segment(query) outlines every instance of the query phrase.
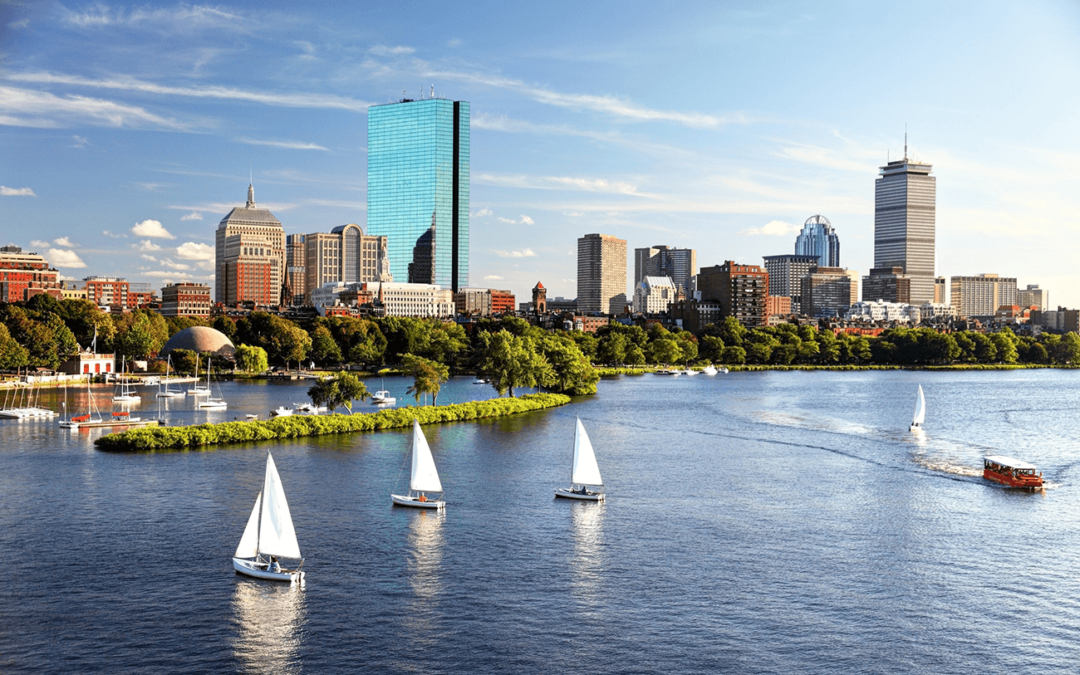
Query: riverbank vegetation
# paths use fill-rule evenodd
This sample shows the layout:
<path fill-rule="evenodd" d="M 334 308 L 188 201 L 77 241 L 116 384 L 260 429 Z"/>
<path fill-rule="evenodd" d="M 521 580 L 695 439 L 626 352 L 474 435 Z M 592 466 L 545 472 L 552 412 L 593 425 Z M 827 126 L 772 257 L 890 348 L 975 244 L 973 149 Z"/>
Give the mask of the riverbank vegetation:
<path fill-rule="evenodd" d="M 567 395 L 545 393 L 527 395 L 517 398 L 503 398 L 440 406 L 394 408 L 366 414 L 343 414 L 277 417 L 271 420 L 241 421 L 180 427 L 150 427 L 106 435 L 94 441 L 99 449 L 109 451 L 151 451 L 155 450 L 201 448 L 208 446 L 359 432 L 408 427 L 416 418 L 422 425 L 492 418 L 560 406 L 571 402 Z"/>

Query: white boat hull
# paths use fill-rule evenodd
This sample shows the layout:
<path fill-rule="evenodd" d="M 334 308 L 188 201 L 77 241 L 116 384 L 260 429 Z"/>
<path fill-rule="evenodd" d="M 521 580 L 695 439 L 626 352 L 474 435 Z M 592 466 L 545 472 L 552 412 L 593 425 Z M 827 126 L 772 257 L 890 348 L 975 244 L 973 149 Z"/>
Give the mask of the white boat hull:
<path fill-rule="evenodd" d="M 558 498 L 564 498 L 588 501 L 605 501 L 605 494 L 601 492 L 596 492 L 588 491 L 583 494 L 579 491 L 575 491 L 569 488 L 560 488 L 555 490 L 555 496 Z"/>
<path fill-rule="evenodd" d="M 186 395 L 182 392 L 160 392 L 156 394 L 156 398 L 181 398 Z"/>
<path fill-rule="evenodd" d="M 113 402 L 124 403 L 130 403 L 141 402 L 141 396 L 135 395 L 123 395 L 121 396 L 114 396 L 112 399 Z"/>
<path fill-rule="evenodd" d="M 189 389 L 187 393 L 190 395 L 202 396 L 203 395 L 210 395 L 210 390 L 203 388 L 192 388 L 194 389 Z"/>
<path fill-rule="evenodd" d="M 428 509 L 441 509 L 445 507 L 445 500 L 433 500 L 421 501 L 415 497 L 392 494 L 392 502 L 397 505 L 415 508 Z"/>
<path fill-rule="evenodd" d="M 219 401 L 203 401 L 198 403 L 198 408 L 202 409 L 223 410 L 227 409 L 227 402 Z"/>
<path fill-rule="evenodd" d="M 281 408 L 277 408 L 279 409 L 272 410 L 270 414 L 273 417 L 287 417 L 293 415 L 293 411 L 291 409 Z"/>
<path fill-rule="evenodd" d="M 279 581 L 284 581 L 294 583 L 304 583 L 305 573 L 297 570 L 288 570 L 284 568 L 279 572 L 269 572 L 267 563 L 257 562 L 251 559 L 233 558 L 233 565 L 236 572 L 259 579 Z"/>

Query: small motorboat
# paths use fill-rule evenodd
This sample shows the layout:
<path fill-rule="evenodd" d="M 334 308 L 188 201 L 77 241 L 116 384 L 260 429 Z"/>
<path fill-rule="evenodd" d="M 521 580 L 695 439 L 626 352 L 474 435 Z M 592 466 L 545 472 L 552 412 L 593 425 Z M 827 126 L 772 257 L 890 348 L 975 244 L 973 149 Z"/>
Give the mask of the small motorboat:
<path fill-rule="evenodd" d="M 411 467 L 409 489 L 408 495 L 391 494 L 392 503 L 396 505 L 426 509 L 441 509 L 445 507 L 445 501 L 441 498 L 444 491 L 434 462 L 430 448 L 417 420 L 414 418 L 411 456 Z M 440 496 L 435 499 L 429 499 L 426 493 L 436 493 Z"/>
<path fill-rule="evenodd" d="M 699 371 L 691 369 L 692 368 L 688 368 L 683 371 L 683 373 L 688 376 L 693 376 L 699 374 Z"/>
<path fill-rule="evenodd" d="M 390 395 L 390 393 L 386 390 L 379 390 L 374 393 L 371 398 L 372 403 L 378 405 L 390 405 L 396 403 L 396 398 Z"/>
<path fill-rule="evenodd" d="M 711 376 L 715 376 L 718 371 L 714 366 L 710 364 L 703 369 L 702 372 L 707 375 Z"/>
<path fill-rule="evenodd" d="M 260 417 L 259 416 L 258 414 L 246 414 L 244 419 L 251 420 L 256 420 Z"/>
<path fill-rule="evenodd" d="M 270 411 L 270 417 L 285 417 L 290 416 L 294 413 L 293 409 L 288 408 L 284 406 L 280 406 Z"/>
<path fill-rule="evenodd" d="M 984 457 L 984 478 L 1012 488 L 1039 489 L 1043 488 L 1043 480 L 1042 473 L 1036 473 L 1037 469 L 1034 465 L 1009 457 L 992 455 Z"/>
<path fill-rule="evenodd" d="M 306 402 L 302 402 L 300 403 L 294 403 L 294 409 L 296 413 L 311 414 L 317 414 L 328 411 L 327 406 L 318 406 L 312 403 Z"/>
<path fill-rule="evenodd" d="M 472 383 L 472 384 L 477 385 L 482 385 L 489 384 L 488 380 L 482 377 L 477 377 Z"/>
<path fill-rule="evenodd" d="M 556 497 L 590 501 L 604 501 L 603 484 L 592 444 L 579 418 L 577 418 L 576 426 L 570 488 L 560 488 L 555 490 Z M 594 487 L 598 486 L 600 490 L 589 490 L 590 486 Z"/>

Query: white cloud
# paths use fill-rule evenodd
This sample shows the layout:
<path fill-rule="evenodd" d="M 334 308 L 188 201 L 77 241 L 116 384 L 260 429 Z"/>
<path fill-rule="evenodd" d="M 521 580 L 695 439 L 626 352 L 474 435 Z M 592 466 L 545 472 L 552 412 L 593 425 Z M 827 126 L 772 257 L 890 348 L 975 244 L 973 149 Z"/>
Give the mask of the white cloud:
<path fill-rule="evenodd" d="M 72 95 L 61 97 L 50 93 L 12 87 L 0 86 L 0 124 L 36 128 L 54 128 L 66 123 L 89 124 L 112 127 L 154 127 L 182 131 L 191 127 L 187 124 L 151 113 L 143 108 L 101 99 Z"/>
<path fill-rule="evenodd" d="M 51 245 L 49 242 L 41 240 L 32 240 L 30 245 L 39 248 L 47 248 Z"/>
<path fill-rule="evenodd" d="M 76 248 L 80 246 L 76 243 L 74 243 L 66 236 L 55 239 L 53 242 L 56 246 L 68 248 Z"/>
<path fill-rule="evenodd" d="M 192 212 L 180 218 L 181 221 L 202 221 L 203 217 L 200 213 L 196 211 L 192 211 Z"/>
<path fill-rule="evenodd" d="M 484 173 L 473 176 L 471 182 L 505 187 L 550 190 L 566 189 L 654 198 L 656 195 L 638 192 L 637 186 L 626 182 L 574 177 L 556 176 L 501 175 Z"/>
<path fill-rule="evenodd" d="M 489 209 L 485 208 L 478 211 L 470 213 L 470 218 L 478 218 L 482 217 L 491 216 L 493 212 Z"/>
<path fill-rule="evenodd" d="M 519 224 L 534 225 L 535 221 L 527 215 L 522 215 L 519 220 L 507 219 L 508 218 L 499 217 L 496 219 L 500 222 L 508 224 Z"/>
<path fill-rule="evenodd" d="M 214 247 L 207 244 L 191 242 L 186 242 L 176 248 L 176 254 L 178 258 L 189 260 L 211 261 L 214 260 L 215 252 Z"/>
<path fill-rule="evenodd" d="M 522 215 L 520 220 L 521 224 L 534 225 L 535 223 L 533 219 L 526 215 Z"/>
<path fill-rule="evenodd" d="M 145 276 L 159 278 L 163 278 L 166 280 L 170 280 L 176 278 L 192 278 L 191 274 L 185 272 L 169 271 L 147 271 L 145 272 L 141 272 L 141 276 Z"/>
<path fill-rule="evenodd" d="M 791 224 L 778 220 L 773 220 L 758 228 L 750 228 L 739 232 L 740 235 L 747 235 L 754 236 L 758 235 L 775 236 L 789 236 L 793 234 L 797 234 L 801 228 L 797 225 Z"/>
<path fill-rule="evenodd" d="M 138 244 L 133 244 L 132 247 L 140 251 L 158 251 L 162 250 L 162 247 L 153 243 L 153 242 L 147 239 L 148 240 L 144 240 Z"/>
<path fill-rule="evenodd" d="M 57 249 L 49 249 L 45 254 L 45 256 L 53 266 L 65 268 L 85 268 L 86 264 L 74 251 Z"/>
<path fill-rule="evenodd" d="M 112 238 L 126 238 L 127 235 L 114 233 L 108 230 L 105 230 L 101 232 L 105 236 Z"/>
<path fill-rule="evenodd" d="M 493 250 L 494 253 L 501 257 L 521 258 L 524 257 L 535 257 L 537 254 L 530 248 L 526 248 L 521 251 L 515 251 Z"/>
<path fill-rule="evenodd" d="M 71 147 L 79 149 L 84 149 L 90 144 L 87 138 L 76 135 L 73 135 L 74 143 Z"/>
<path fill-rule="evenodd" d="M 142 254 L 139 258 L 153 262 L 158 262 L 157 258 L 151 255 L 146 254 Z"/>
<path fill-rule="evenodd" d="M 369 51 L 374 54 L 382 56 L 401 55 L 406 55 L 415 53 L 416 49 L 405 46 L 400 46 L 390 47 L 382 45 L 378 45 L 371 48 Z"/>
<path fill-rule="evenodd" d="M 60 84 L 138 92 L 149 94 L 246 101 L 274 106 L 308 108 L 343 109 L 364 114 L 373 103 L 338 96 L 308 93 L 274 93 L 251 91 L 214 85 L 183 87 L 162 85 L 125 76 L 109 79 L 93 79 L 69 75 L 44 72 L 30 72 L 7 75 L 8 80 L 46 84 Z M 3 92 L 0 88 L 0 100 L 3 100 Z"/>
<path fill-rule="evenodd" d="M 166 258 L 159 261 L 164 266 L 170 269 L 177 270 L 190 270 L 191 266 L 187 264 L 181 263 L 176 263 L 170 259 Z"/>
<path fill-rule="evenodd" d="M 484 277 L 485 280 L 503 280 L 503 277 L 496 275 L 489 275 Z"/>
<path fill-rule="evenodd" d="M 267 146 L 288 149 L 329 151 L 327 148 L 313 143 L 307 143 L 299 141 L 277 141 L 246 138 L 241 137 L 236 139 L 236 141 L 245 144 Z"/>
<path fill-rule="evenodd" d="M 148 219 L 137 223 L 131 228 L 131 232 L 138 236 L 156 238 L 175 239 L 175 236 L 168 232 L 158 220 Z"/>
<path fill-rule="evenodd" d="M 122 8 L 114 8 L 98 3 L 80 12 L 65 9 L 61 17 L 64 22 L 83 29 L 103 28 L 112 26 L 139 27 L 153 25 L 154 28 L 171 27 L 183 30 L 220 27 L 235 30 L 242 28 L 250 22 L 249 18 L 227 12 L 217 7 L 201 5 L 192 5 L 182 2 L 174 8 L 161 8 L 153 9 L 145 7 L 128 10 Z"/>
<path fill-rule="evenodd" d="M 12 188 L 0 185 L 0 196 L 31 196 L 36 197 L 36 195 L 31 188 L 27 187 L 23 188 Z"/>

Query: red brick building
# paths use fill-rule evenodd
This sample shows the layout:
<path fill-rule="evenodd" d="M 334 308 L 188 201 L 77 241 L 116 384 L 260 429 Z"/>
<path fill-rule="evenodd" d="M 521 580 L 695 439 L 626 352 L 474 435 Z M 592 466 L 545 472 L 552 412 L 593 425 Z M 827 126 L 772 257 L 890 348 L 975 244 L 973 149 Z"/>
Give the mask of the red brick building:
<path fill-rule="evenodd" d="M 99 306 L 127 308 L 131 307 L 129 299 L 130 285 L 124 278 L 93 276 L 85 279 L 87 295 L 87 299 Z"/>
<path fill-rule="evenodd" d="M 701 301 L 720 301 L 724 317 L 733 316 L 746 327 L 759 327 L 767 325 L 768 273 L 762 266 L 737 264 L 732 261 L 727 261 L 722 265 L 701 269 L 697 277 L 697 289 L 701 294 Z"/>
<path fill-rule="evenodd" d="M 209 317 L 211 312 L 210 287 L 204 284 L 182 282 L 168 285 L 161 289 L 162 304 L 160 312 L 163 316 L 170 317 L 188 316 Z"/>
<path fill-rule="evenodd" d="M 515 296 L 507 290 L 503 290 L 491 289 L 492 309 L 492 314 L 513 314 L 515 310 Z"/>
<path fill-rule="evenodd" d="M 62 294 L 58 271 L 50 268 L 47 259 L 35 253 L 24 253 L 20 247 L 14 246 L 0 247 L 0 302 L 21 302 L 41 293 L 47 293 L 58 299 L 62 299 Z"/>

